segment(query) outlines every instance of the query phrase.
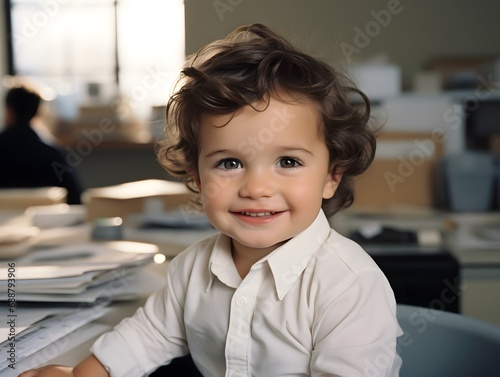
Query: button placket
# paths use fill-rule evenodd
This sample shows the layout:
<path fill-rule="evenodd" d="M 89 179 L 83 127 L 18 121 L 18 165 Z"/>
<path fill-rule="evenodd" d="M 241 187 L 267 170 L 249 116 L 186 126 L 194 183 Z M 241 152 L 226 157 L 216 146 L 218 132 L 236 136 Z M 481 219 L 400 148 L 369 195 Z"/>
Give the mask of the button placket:
<path fill-rule="evenodd" d="M 248 356 L 249 342 L 251 338 L 251 325 L 256 297 L 260 287 L 262 280 L 261 272 L 251 271 L 237 289 L 234 293 L 230 309 L 230 318 L 226 342 L 226 364 L 227 368 L 226 372 L 226 376 L 245 376 L 250 375 L 248 368 Z"/>

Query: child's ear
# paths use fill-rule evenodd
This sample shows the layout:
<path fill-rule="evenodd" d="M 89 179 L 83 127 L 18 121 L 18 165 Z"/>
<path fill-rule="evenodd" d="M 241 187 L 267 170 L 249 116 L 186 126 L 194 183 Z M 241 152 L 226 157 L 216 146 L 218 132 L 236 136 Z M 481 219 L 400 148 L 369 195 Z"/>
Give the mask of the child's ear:
<path fill-rule="evenodd" d="M 199 177 L 200 176 L 196 176 L 194 179 L 194 182 L 198 190 L 201 192 L 201 181 Z"/>
<path fill-rule="evenodd" d="M 343 171 L 332 166 L 330 169 L 329 173 L 325 181 L 325 184 L 323 190 L 323 199 L 329 199 L 333 197 L 341 181 L 343 175 Z"/>
<path fill-rule="evenodd" d="M 201 181 L 198 172 L 195 170 L 193 170 L 188 172 L 198 190 L 201 192 Z"/>

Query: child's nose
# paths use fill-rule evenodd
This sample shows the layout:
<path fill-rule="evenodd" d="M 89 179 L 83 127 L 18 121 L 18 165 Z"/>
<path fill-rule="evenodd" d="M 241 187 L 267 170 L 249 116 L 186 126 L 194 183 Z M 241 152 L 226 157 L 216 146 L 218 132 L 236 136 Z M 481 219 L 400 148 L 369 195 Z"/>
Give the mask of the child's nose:
<path fill-rule="evenodd" d="M 275 183 L 271 173 L 266 171 L 259 170 L 257 171 L 250 171 L 245 174 L 244 180 L 240 188 L 239 193 L 240 197 L 256 199 L 262 197 L 268 197 L 273 196 L 276 190 Z"/>

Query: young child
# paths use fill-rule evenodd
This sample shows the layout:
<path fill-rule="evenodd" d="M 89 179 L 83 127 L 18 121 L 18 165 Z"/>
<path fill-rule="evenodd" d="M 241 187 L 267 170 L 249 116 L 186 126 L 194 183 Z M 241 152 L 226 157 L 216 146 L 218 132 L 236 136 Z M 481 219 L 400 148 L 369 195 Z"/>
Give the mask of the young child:
<path fill-rule="evenodd" d="M 281 37 L 261 24 L 237 28 L 224 40 L 210 44 L 198 52 L 183 71 L 181 88 L 170 98 L 167 109 L 167 138 L 158 155 L 169 173 L 185 180 L 199 195 L 204 212 L 220 234 L 191 246 L 170 262 L 165 288 L 152 296 L 134 316 L 121 322 L 113 331 L 100 337 L 93 346 L 92 355 L 74 368 L 52 366 L 25 373 L 21 377 L 44 376 L 144 376 L 177 357 L 190 354 L 200 372 L 209 377 L 232 376 L 397 376 L 400 364 L 396 351 L 396 339 L 399 334 L 394 296 L 390 286 L 380 269 L 358 245 L 331 229 L 326 218 L 352 202 L 352 178 L 365 170 L 373 159 L 376 141 L 368 125 L 369 109 L 367 98 L 340 73 L 314 58 L 296 50 Z"/>

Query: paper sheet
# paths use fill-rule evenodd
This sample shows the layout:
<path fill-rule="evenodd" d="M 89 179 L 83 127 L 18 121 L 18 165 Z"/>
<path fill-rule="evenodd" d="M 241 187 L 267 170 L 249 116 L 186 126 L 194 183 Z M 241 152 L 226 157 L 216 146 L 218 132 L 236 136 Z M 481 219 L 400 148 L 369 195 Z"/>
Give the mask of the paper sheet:
<path fill-rule="evenodd" d="M 36 330 L 16 335 L 15 344 L 15 357 L 16 363 L 50 345 L 76 330 L 109 312 L 111 309 L 105 306 L 100 305 L 89 307 L 78 307 L 68 311 L 58 309 L 59 314 L 52 316 L 49 315 L 45 320 L 33 323 L 32 326 L 36 326 Z M 0 346 L 0 352 L 3 356 L 7 354 L 11 343 L 5 340 Z M 0 359 L 0 371 L 3 369 L 8 369 L 9 361 L 7 357 Z M 24 318 L 23 309 L 21 308 L 16 311 L 18 319 Z M 37 315 L 48 314 L 48 311 L 41 310 Z M 32 314 L 37 313 L 36 309 L 32 309 Z"/>

